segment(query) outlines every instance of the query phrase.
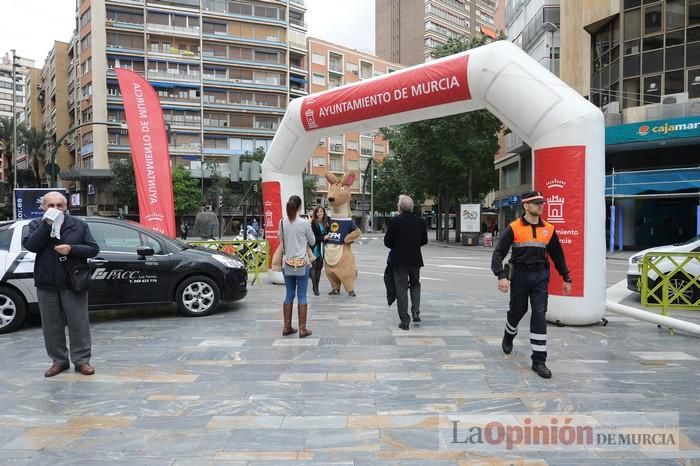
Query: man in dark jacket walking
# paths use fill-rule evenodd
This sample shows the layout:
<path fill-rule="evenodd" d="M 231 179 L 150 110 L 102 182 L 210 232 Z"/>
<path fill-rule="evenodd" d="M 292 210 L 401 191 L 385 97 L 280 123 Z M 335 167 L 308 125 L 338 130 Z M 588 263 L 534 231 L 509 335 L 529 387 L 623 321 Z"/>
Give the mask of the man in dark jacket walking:
<path fill-rule="evenodd" d="M 89 363 L 91 355 L 91 339 L 88 316 L 88 291 L 75 292 L 71 289 L 67 272 L 68 267 L 87 262 L 87 258 L 97 256 L 99 248 L 85 222 L 65 214 L 67 207 L 66 199 L 60 192 L 50 192 L 42 197 L 42 209 L 46 211 L 43 218 L 34 219 L 29 225 L 28 232 L 22 242 L 24 249 L 36 253 L 34 276 L 46 349 L 49 357 L 53 360 L 53 364 L 45 373 L 45 377 L 52 377 L 69 368 L 69 355 L 66 343 L 65 328 L 67 324 L 70 340 L 70 358 L 74 364 L 75 370 L 85 375 L 94 375 L 94 369 Z"/>
<path fill-rule="evenodd" d="M 413 201 L 409 196 L 401 195 L 398 201 L 399 215 L 391 219 L 388 225 L 384 239 L 385 246 L 391 249 L 388 263 L 392 267 L 396 292 L 396 297 L 399 317 L 401 321 L 398 327 L 404 330 L 409 330 L 410 318 L 407 311 L 408 305 L 408 292 L 410 288 L 411 302 L 411 310 L 413 322 L 420 322 L 420 267 L 424 266 L 420 247 L 428 243 L 426 223 L 423 219 L 412 213 L 414 205 Z"/>

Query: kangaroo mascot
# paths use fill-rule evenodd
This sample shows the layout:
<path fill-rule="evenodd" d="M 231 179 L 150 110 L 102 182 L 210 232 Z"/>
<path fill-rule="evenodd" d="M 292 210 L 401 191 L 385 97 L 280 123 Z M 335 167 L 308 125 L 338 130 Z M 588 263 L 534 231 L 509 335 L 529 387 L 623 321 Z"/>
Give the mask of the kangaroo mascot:
<path fill-rule="evenodd" d="M 336 295 L 340 293 L 341 282 L 350 296 L 356 296 L 354 289 L 354 284 L 357 274 L 357 270 L 354 256 L 351 250 L 351 243 L 357 240 L 361 235 L 361 231 L 353 222 L 350 208 L 351 192 L 351 187 L 356 176 L 357 172 L 348 172 L 340 181 L 332 172 L 326 172 L 326 178 L 329 183 L 328 200 L 331 207 L 329 218 L 330 231 L 326 237 L 325 253 L 324 257 L 326 273 L 332 289 L 329 295 Z"/>

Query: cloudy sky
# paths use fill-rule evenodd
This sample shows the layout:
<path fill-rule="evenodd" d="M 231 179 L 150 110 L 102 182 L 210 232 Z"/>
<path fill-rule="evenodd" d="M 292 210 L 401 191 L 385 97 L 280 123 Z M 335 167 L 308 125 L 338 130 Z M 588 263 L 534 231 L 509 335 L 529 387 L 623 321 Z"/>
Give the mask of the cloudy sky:
<path fill-rule="evenodd" d="M 36 60 L 36 67 L 41 67 L 48 52 L 52 46 L 54 40 L 66 41 L 70 39 L 75 23 L 74 13 L 76 0 L 1 0 L 3 21 L 0 30 L 0 54 L 4 55 L 12 48 L 16 49 L 17 55 Z M 306 0 L 307 8 L 307 21 L 310 35 L 352 48 L 374 52 L 374 0 Z"/>

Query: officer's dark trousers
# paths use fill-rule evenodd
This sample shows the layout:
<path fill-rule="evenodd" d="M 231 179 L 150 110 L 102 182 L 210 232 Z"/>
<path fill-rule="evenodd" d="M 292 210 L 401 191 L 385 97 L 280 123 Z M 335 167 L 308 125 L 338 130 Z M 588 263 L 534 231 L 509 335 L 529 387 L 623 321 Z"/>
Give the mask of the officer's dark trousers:
<path fill-rule="evenodd" d="M 547 355 L 547 335 L 546 314 L 548 297 L 549 269 L 528 270 L 516 265 L 514 269 L 511 283 L 510 302 L 510 307 L 507 314 L 506 333 L 515 336 L 518 332 L 518 324 L 527 312 L 529 299 L 531 309 L 530 330 L 530 340 L 532 351 L 532 360 L 545 362 Z"/>
<path fill-rule="evenodd" d="M 421 290 L 420 279 L 420 266 L 402 266 L 393 268 L 394 284 L 395 284 L 397 305 L 399 317 L 402 323 L 408 323 L 412 320 L 408 313 L 408 292 L 410 288 L 411 306 L 411 312 L 414 314 L 420 314 L 420 294 Z"/>

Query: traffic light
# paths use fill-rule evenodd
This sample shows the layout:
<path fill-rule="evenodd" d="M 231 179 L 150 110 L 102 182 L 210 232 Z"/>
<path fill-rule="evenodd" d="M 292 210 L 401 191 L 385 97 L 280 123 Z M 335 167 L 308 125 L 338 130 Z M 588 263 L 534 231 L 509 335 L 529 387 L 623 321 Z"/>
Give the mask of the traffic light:
<path fill-rule="evenodd" d="M 219 209 L 223 208 L 224 202 L 224 197 L 225 196 L 222 195 L 218 196 L 218 205 Z"/>

